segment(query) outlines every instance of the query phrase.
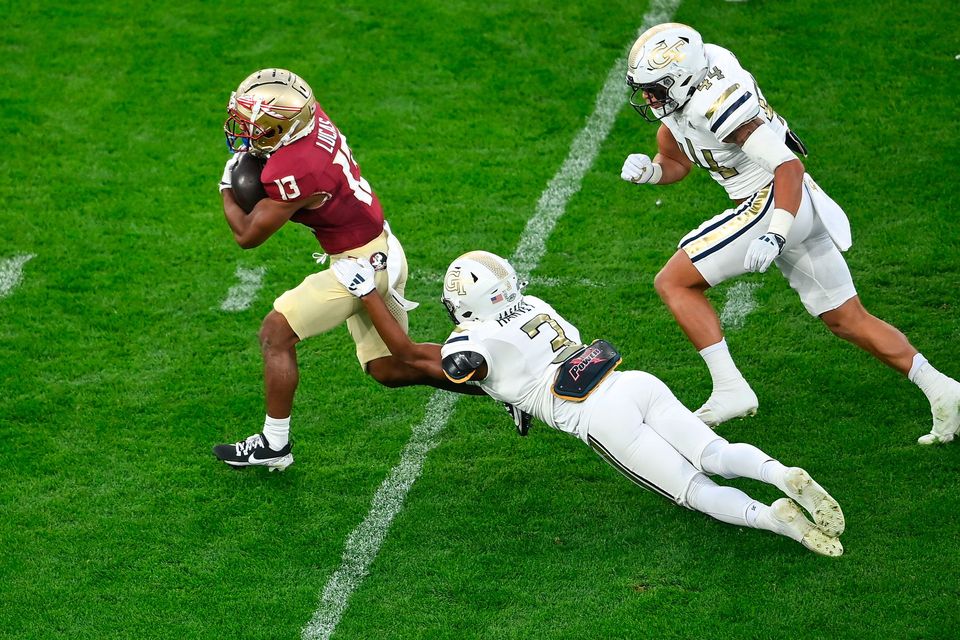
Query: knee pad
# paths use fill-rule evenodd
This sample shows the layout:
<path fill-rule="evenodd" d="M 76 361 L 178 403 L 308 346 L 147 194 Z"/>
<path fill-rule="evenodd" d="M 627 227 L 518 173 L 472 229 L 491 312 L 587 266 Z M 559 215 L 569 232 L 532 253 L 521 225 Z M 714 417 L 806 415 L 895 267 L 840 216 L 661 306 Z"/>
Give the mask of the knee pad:
<path fill-rule="evenodd" d="M 716 475 L 729 479 L 735 477 L 723 464 L 723 450 L 731 444 L 728 441 L 719 437 L 704 448 L 699 463 L 700 468 L 707 474 Z"/>

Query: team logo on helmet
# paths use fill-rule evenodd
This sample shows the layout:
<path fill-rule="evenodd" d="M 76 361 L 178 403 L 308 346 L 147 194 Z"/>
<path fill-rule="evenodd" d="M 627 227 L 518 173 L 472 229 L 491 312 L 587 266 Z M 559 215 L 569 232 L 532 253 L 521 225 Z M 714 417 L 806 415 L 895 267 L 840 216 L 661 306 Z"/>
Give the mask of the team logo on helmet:
<path fill-rule="evenodd" d="M 685 58 L 685 54 L 681 50 L 687 43 L 685 40 L 681 39 L 669 47 L 665 41 L 661 41 L 657 46 L 653 48 L 648 56 L 648 66 L 652 69 L 660 69 L 665 67 L 672 62 L 680 62 Z"/>
<path fill-rule="evenodd" d="M 444 289 L 451 292 L 455 293 L 460 296 L 466 295 L 466 290 L 461 278 L 461 271 L 458 267 L 447 272 L 444 284 Z"/>

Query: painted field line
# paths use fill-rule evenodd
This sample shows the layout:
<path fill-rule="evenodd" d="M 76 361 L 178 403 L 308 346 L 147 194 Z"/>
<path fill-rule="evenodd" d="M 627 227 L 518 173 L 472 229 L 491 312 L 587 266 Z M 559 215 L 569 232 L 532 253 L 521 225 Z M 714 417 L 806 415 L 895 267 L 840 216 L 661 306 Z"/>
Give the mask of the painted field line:
<path fill-rule="evenodd" d="M 720 315 L 721 324 L 726 329 L 738 329 L 742 328 L 746 316 L 754 310 L 757 306 L 754 294 L 763 284 L 759 282 L 739 281 L 727 288 L 725 304 Z"/>
<path fill-rule="evenodd" d="M 428 403 L 424 420 L 413 428 L 411 438 L 401 454 L 401 460 L 377 490 L 367 517 L 347 538 L 341 565 L 331 577 L 321 593 L 319 605 L 300 635 L 303 640 L 328 639 L 335 631 L 352 593 L 366 575 L 387 533 L 392 520 L 402 507 L 407 493 L 421 471 L 427 454 L 439 443 L 439 437 L 460 396 L 437 390 Z M 592 164 L 624 101 L 626 90 L 624 80 L 625 54 L 613 66 L 597 99 L 595 108 L 584 128 L 573 141 L 567 158 L 540 198 L 536 211 L 524 230 L 511 261 L 520 273 L 528 273 L 534 270 L 545 252 L 546 241 L 570 198 L 579 190 L 584 176 Z M 651 8 L 644 17 L 640 32 L 658 23 L 668 21 L 681 0 L 653 0 Z"/>
<path fill-rule="evenodd" d="M 220 306 L 220 310 L 231 312 L 244 311 L 250 307 L 256 295 L 262 287 L 263 276 L 265 275 L 266 270 L 263 266 L 250 269 L 238 266 L 234 275 L 240 281 L 229 289 L 227 297 Z"/>
<path fill-rule="evenodd" d="M 23 254 L 0 261 L 0 298 L 3 298 L 10 294 L 22 281 L 23 267 L 28 261 L 35 257 L 35 254 Z"/>

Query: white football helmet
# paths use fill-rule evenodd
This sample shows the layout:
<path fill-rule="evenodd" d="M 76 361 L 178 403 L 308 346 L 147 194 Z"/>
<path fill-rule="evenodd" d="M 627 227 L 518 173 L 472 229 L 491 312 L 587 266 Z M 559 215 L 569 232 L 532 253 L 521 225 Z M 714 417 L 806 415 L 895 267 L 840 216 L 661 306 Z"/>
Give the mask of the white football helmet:
<path fill-rule="evenodd" d="M 522 290 L 525 283 L 520 283 L 513 267 L 504 259 L 494 254 L 483 251 L 473 251 L 460 256 L 451 263 L 446 272 L 441 300 L 455 324 L 461 324 L 467 321 L 493 319 L 522 300 Z"/>
<path fill-rule="evenodd" d="M 654 123 L 681 109 L 706 75 L 707 64 L 702 37 L 697 31 L 688 26 L 678 23 L 664 23 L 651 28 L 644 32 L 634 44 L 628 57 L 627 84 L 634 90 L 629 103 L 647 120 Z"/>
<path fill-rule="evenodd" d="M 228 146 L 232 152 L 247 151 L 262 157 L 268 156 L 281 146 L 301 138 L 313 129 L 317 103 L 311 87 L 294 73 L 284 69 L 270 68 L 257 71 L 244 79 L 230 97 L 227 108 L 229 116 L 224 125 Z"/>

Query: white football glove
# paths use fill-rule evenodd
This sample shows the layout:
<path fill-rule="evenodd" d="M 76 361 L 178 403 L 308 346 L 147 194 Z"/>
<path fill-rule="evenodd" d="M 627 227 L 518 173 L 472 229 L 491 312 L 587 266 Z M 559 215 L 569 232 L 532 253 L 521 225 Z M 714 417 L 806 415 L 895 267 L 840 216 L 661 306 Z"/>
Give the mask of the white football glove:
<path fill-rule="evenodd" d="M 233 153 L 226 162 L 223 174 L 219 186 L 219 191 L 221 192 L 228 188 L 232 188 L 232 170 L 239 160 L 240 156 L 240 153 Z"/>
<path fill-rule="evenodd" d="M 333 263 L 331 269 L 337 279 L 350 293 L 359 298 L 363 297 L 373 292 L 376 287 L 374 269 L 366 259 L 343 258 Z"/>
<path fill-rule="evenodd" d="M 782 251 L 785 243 L 785 238 L 777 233 L 769 232 L 752 241 L 748 247 L 744 260 L 744 268 L 749 271 L 762 273 L 766 271 Z"/>
<path fill-rule="evenodd" d="M 626 158 L 621 171 L 621 179 L 637 184 L 654 183 L 659 182 L 659 178 L 662 173 L 662 169 L 651 161 L 650 157 L 644 154 L 631 154 Z"/>

